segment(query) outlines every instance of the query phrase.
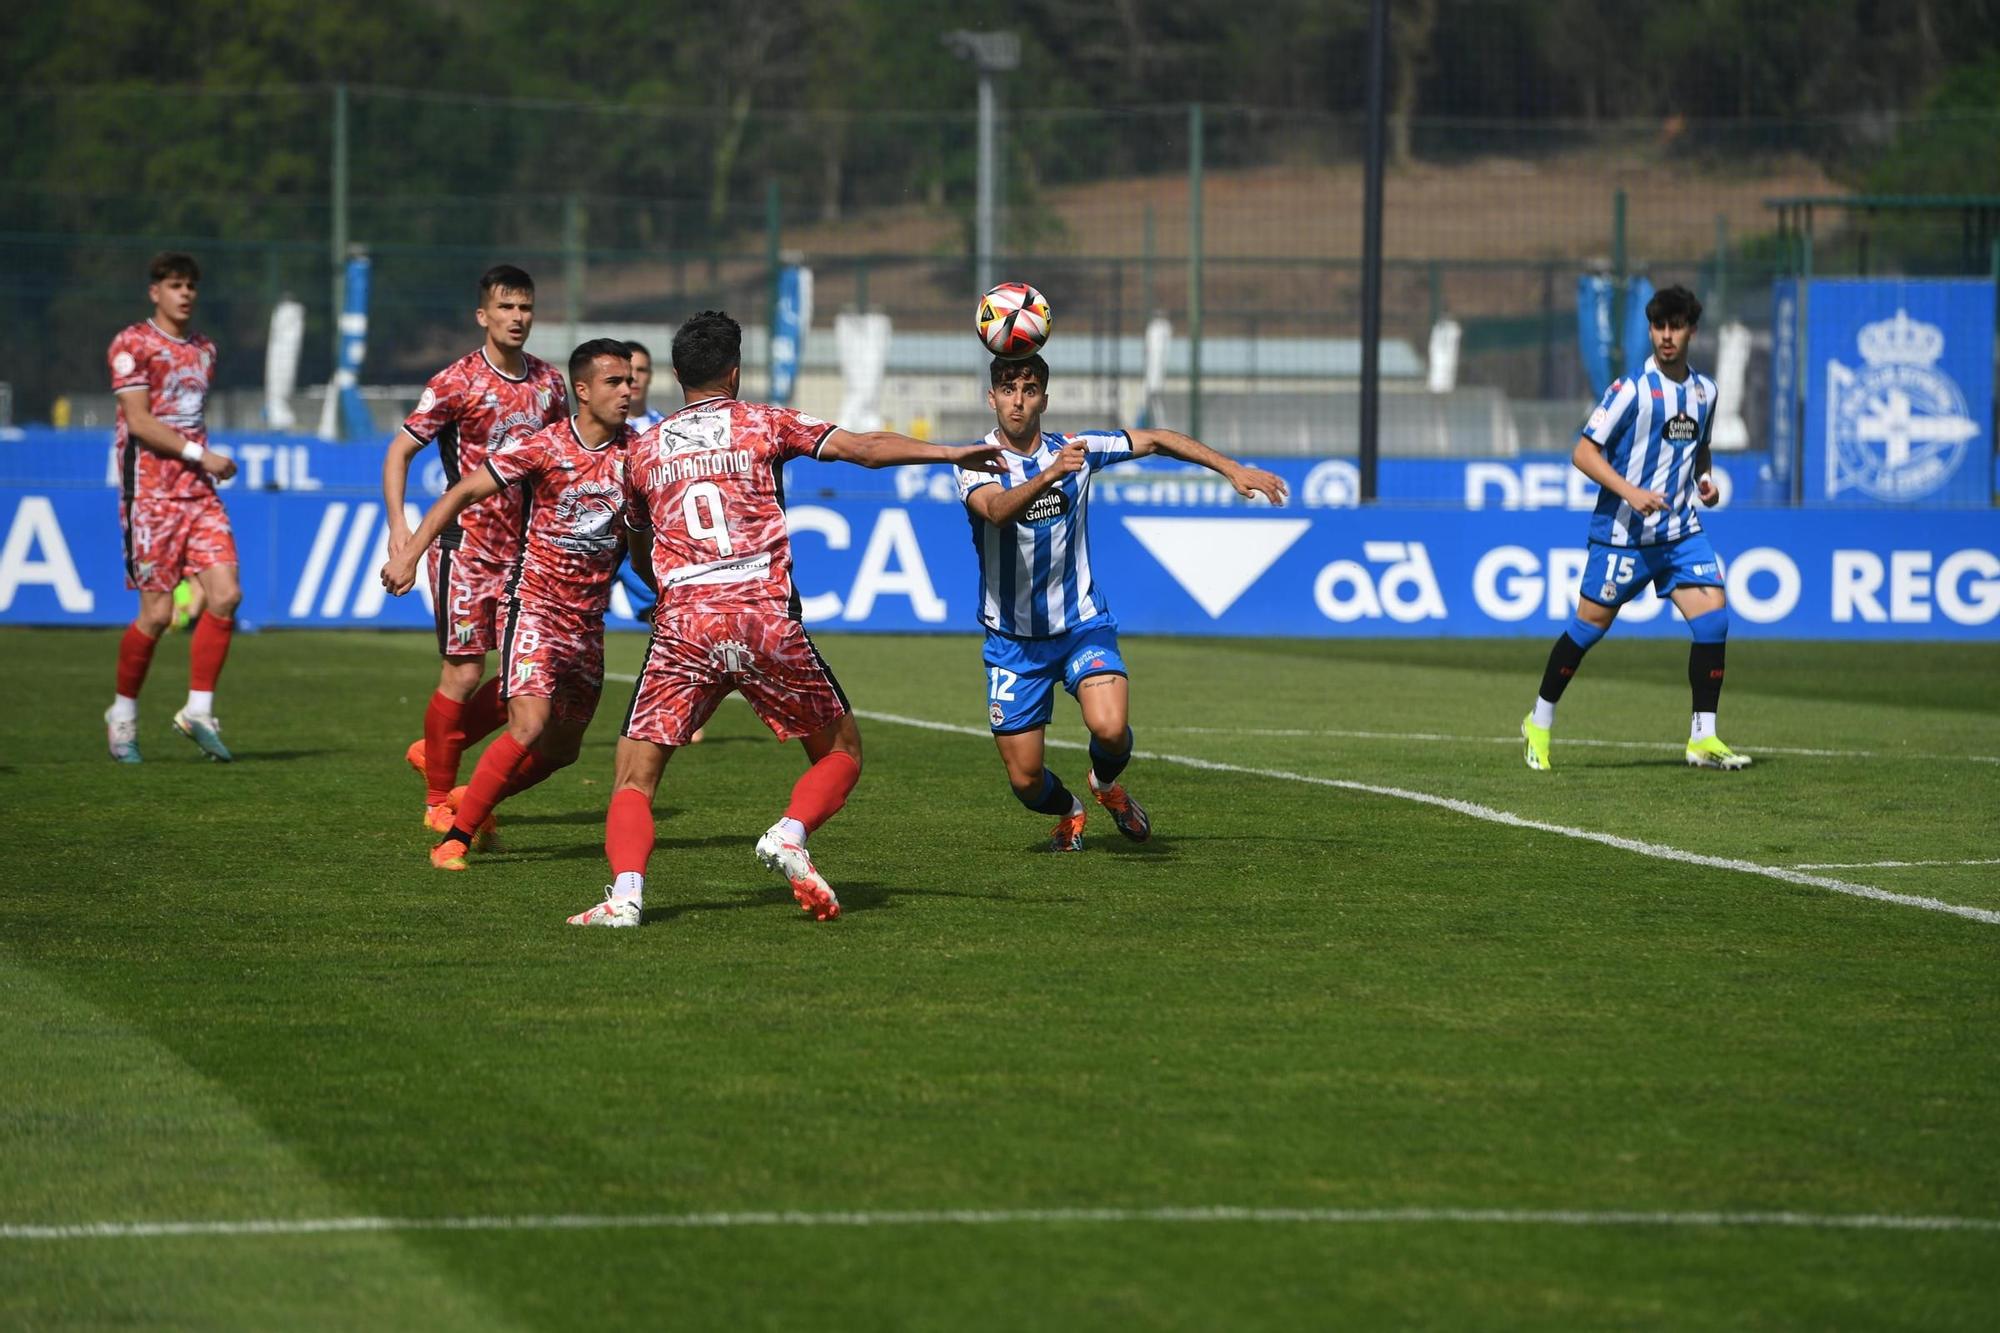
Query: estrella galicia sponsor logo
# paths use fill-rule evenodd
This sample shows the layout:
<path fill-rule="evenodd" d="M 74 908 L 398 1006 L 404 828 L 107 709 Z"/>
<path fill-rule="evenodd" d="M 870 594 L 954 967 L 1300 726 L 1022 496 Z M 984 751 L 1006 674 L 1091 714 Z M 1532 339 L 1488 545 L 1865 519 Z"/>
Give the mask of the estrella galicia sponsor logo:
<path fill-rule="evenodd" d="M 1900 308 L 1894 318 L 1864 325 L 1855 340 L 1866 367 L 1857 370 L 1830 359 L 1827 368 L 1827 497 L 1852 489 L 1889 502 L 1919 499 L 1942 488 L 1958 469 L 1981 428 L 1971 415 L 1958 383 L 1935 365 L 1945 352 L 1945 334 L 1940 326 L 1913 319 Z"/>
<path fill-rule="evenodd" d="M 1694 418 L 1684 413 L 1677 413 L 1664 424 L 1663 431 L 1664 439 L 1677 444 L 1690 444 L 1695 442 L 1699 435 L 1699 427 Z"/>
<path fill-rule="evenodd" d="M 1061 487 L 1052 487 L 1034 500 L 1018 521 L 1022 526 L 1035 527 L 1050 526 L 1060 521 L 1072 508 L 1072 500 Z"/>

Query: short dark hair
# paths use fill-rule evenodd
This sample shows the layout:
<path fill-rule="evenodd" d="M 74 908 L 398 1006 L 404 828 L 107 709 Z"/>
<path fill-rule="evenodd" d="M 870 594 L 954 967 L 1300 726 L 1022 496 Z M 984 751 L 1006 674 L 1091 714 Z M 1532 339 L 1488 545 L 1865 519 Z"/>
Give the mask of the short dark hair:
<path fill-rule="evenodd" d="M 688 318 L 675 333 L 671 350 L 673 370 L 684 388 L 710 387 L 719 384 L 730 370 L 741 364 L 741 325 L 722 311 L 704 310 Z"/>
<path fill-rule="evenodd" d="M 652 355 L 649 349 L 642 343 L 636 340 L 626 340 L 624 344 L 629 355 L 645 355 L 651 361 Z"/>
<path fill-rule="evenodd" d="M 162 251 L 153 256 L 149 264 L 149 283 L 159 283 L 171 277 L 180 277 L 199 284 L 201 277 L 200 266 L 191 254 L 177 251 Z"/>
<path fill-rule="evenodd" d="M 1649 324 L 1665 324 L 1680 323 L 1691 328 L 1698 325 L 1703 309 L 1702 304 L 1692 291 L 1680 285 L 1674 285 L 1658 291 L 1648 302 L 1645 311 Z"/>
<path fill-rule="evenodd" d="M 532 294 L 535 288 L 533 279 L 525 270 L 510 264 L 498 264 L 485 271 L 479 282 L 479 292 L 481 305 L 494 290 L 522 291 Z"/>
<path fill-rule="evenodd" d="M 995 356 L 992 360 L 989 370 L 991 387 L 997 388 L 1031 374 L 1045 390 L 1049 386 L 1050 372 L 1047 363 L 1038 353 L 1024 358 L 1012 359 Z"/>
<path fill-rule="evenodd" d="M 575 348 L 569 358 L 569 376 L 572 383 L 585 379 L 590 371 L 595 360 L 601 356 L 629 362 L 630 358 L 629 344 L 623 341 L 609 338 L 599 338 L 584 342 Z"/>

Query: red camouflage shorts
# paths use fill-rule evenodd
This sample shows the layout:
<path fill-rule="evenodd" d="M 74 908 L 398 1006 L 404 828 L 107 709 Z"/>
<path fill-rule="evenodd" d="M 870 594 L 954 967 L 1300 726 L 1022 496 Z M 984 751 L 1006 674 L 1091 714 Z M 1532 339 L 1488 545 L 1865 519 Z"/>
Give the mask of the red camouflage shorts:
<path fill-rule="evenodd" d="M 503 698 L 526 697 L 549 699 L 555 719 L 587 725 L 593 716 L 601 693 L 604 670 L 604 634 L 602 617 L 588 617 L 567 609 L 507 600 L 503 617 L 501 688 Z"/>
<path fill-rule="evenodd" d="M 729 692 L 739 691 L 779 740 L 797 739 L 820 730 L 850 712 L 846 697 L 800 622 L 766 612 L 679 610 L 658 615 L 623 730 L 626 737 L 671 746 L 685 745 Z"/>
<path fill-rule="evenodd" d="M 152 592 L 171 592 L 182 580 L 214 567 L 237 564 L 238 558 L 226 512 L 219 498 L 212 493 L 186 498 L 135 499 L 121 508 L 127 588 Z"/>
<path fill-rule="evenodd" d="M 437 639 L 441 656 L 479 656 L 501 647 L 501 621 L 505 613 L 506 587 L 512 561 L 495 561 L 462 549 L 441 548 L 434 545 L 428 555 Z"/>

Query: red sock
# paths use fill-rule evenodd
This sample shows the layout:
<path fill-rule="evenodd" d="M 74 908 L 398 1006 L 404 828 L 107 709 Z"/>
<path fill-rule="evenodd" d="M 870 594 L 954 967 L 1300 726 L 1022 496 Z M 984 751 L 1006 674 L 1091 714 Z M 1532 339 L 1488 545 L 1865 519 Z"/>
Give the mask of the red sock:
<path fill-rule="evenodd" d="M 148 671 L 157 640 L 144 634 L 135 623 L 124 632 L 119 646 L 116 677 L 116 694 L 128 698 L 137 698 Z"/>
<path fill-rule="evenodd" d="M 234 618 L 223 619 L 204 610 L 192 634 L 190 649 L 190 689 L 200 691 L 213 691 L 228 654 L 234 627 Z"/>
<path fill-rule="evenodd" d="M 860 777 L 860 763 L 850 754 L 836 750 L 828 753 L 808 768 L 795 785 L 785 815 L 801 822 L 810 834 L 841 809 Z"/>
<path fill-rule="evenodd" d="M 469 832 L 475 831 L 507 793 L 519 765 L 528 758 L 529 751 L 506 732 L 502 732 L 486 748 L 458 806 L 454 822 L 456 828 Z"/>
<path fill-rule="evenodd" d="M 486 680 L 462 706 L 460 724 L 465 738 L 463 744 L 468 748 L 501 728 L 508 720 L 507 705 L 501 697 L 500 678 L 496 676 Z"/>
<path fill-rule="evenodd" d="M 621 788 L 613 794 L 607 815 L 605 849 L 614 876 L 630 872 L 643 874 L 655 842 L 655 826 L 650 801 L 642 792 L 632 788 Z"/>
<path fill-rule="evenodd" d="M 427 706 L 424 723 L 427 804 L 436 805 L 445 802 L 456 785 L 460 758 L 467 742 L 460 722 L 465 703 L 449 698 L 441 692 L 434 692 Z"/>
<path fill-rule="evenodd" d="M 530 750 L 520 764 L 516 766 L 509 784 L 500 799 L 507 799 L 540 783 L 564 766 L 553 762 L 537 752 Z"/>

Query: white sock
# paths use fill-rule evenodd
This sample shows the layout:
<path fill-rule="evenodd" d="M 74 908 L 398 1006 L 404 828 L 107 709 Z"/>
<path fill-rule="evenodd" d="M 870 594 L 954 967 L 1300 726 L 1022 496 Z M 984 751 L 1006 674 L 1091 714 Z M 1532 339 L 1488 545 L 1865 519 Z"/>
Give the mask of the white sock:
<path fill-rule="evenodd" d="M 1716 712 L 1694 712 L 1692 716 L 1690 743 L 1697 743 L 1716 736 Z"/>
<path fill-rule="evenodd" d="M 1546 729 L 1552 727 L 1555 719 L 1556 704 L 1538 696 L 1534 704 L 1531 718 L 1533 725 Z"/>
<path fill-rule="evenodd" d="M 213 716 L 214 691 L 199 691 L 190 689 L 185 710 L 189 714 L 205 717 Z"/>
<path fill-rule="evenodd" d="M 808 832 L 802 822 L 794 818 L 786 817 L 780 819 L 775 826 L 782 835 L 802 847 L 807 842 Z"/>
<path fill-rule="evenodd" d="M 1070 813 L 1070 818 L 1083 813 L 1085 808 L 1079 798 L 1073 797 L 1073 807 Z"/>
<path fill-rule="evenodd" d="M 138 715 L 138 704 L 137 699 L 121 695 L 115 695 L 113 704 L 110 711 L 111 721 L 135 721 Z"/>
<path fill-rule="evenodd" d="M 615 878 L 611 896 L 614 899 L 643 900 L 644 875 L 640 872 L 621 872 Z"/>

